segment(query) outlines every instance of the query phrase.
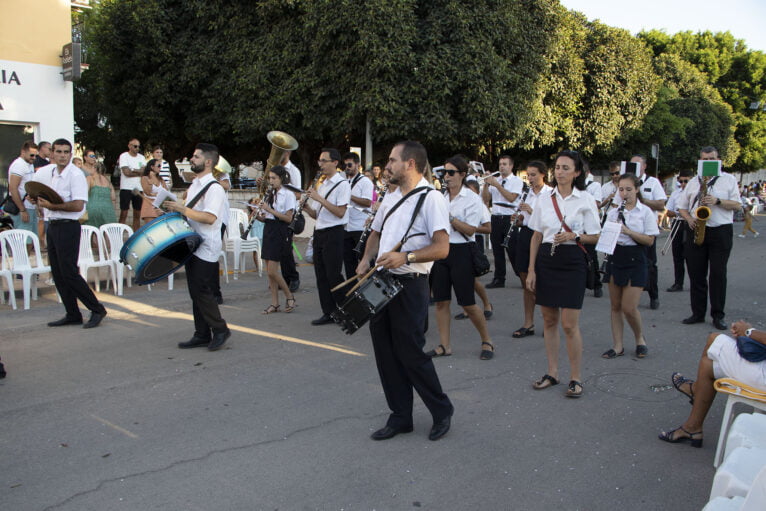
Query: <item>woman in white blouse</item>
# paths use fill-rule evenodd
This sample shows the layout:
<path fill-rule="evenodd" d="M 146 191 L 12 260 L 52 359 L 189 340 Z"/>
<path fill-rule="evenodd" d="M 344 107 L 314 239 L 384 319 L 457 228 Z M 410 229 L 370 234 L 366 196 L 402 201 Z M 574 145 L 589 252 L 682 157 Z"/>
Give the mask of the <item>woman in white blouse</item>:
<path fill-rule="evenodd" d="M 490 360 L 494 354 L 494 349 L 487 327 L 486 319 L 482 310 L 475 302 L 473 262 L 469 243 L 474 241 L 475 232 L 482 220 L 481 198 L 464 185 L 468 169 L 468 162 L 458 155 L 447 160 L 444 167 L 446 192 L 450 217 L 450 250 L 447 258 L 435 261 L 432 270 L 432 293 L 436 306 L 436 316 L 440 339 L 440 344 L 428 353 L 432 357 L 451 355 L 450 334 L 450 310 L 451 292 L 454 288 L 457 301 L 473 324 L 481 337 L 481 347 L 480 360 Z"/>
<path fill-rule="evenodd" d="M 541 390 L 558 384 L 559 322 L 565 334 L 570 365 L 571 377 L 566 393 L 567 397 L 581 397 L 583 390 L 581 375 L 582 339 L 579 327 L 579 316 L 584 297 L 587 274 L 587 264 L 585 250 L 581 243 L 596 244 L 601 230 L 595 201 L 585 190 L 585 175 L 582 159 L 577 151 L 563 151 L 557 155 L 554 168 L 553 191 L 540 197 L 529 221 L 529 227 L 533 232 L 530 244 L 530 261 L 526 283 L 528 289 L 536 294 L 536 304 L 540 306 L 543 317 L 545 346 L 548 362 L 548 372 L 532 385 L 534 389 Z"/>
<path fill-rule="evenodd" d="M 642 322 L 638 304 L 644 288 L 648 283 L 648 259 L 645 247 L 651 246 L 659 232 L 655 212 L 640 202 L 640 182 L 635 175 L 629 173 L 621 176 L 618 182 L 618 194 L 622 201 L 618 208 L 613 208 L 608 212 L 607 221 L 621 223 L 621 233 L 618 238 L 614 253 L 607 258 L 605 281 L 608 282 L 611 306 L 611 326 L 613 338 L 613 347 L 602 354 L 602 358 L 611 359 L 624 355 L 623 336 L 624 318 L 632 329 L 636 344 L 635 354 L 639 358 L 643 358 L 649 353 L 642 331 Z"/>
<path fill-rule="evenodd" d="M 274 166 L 268 172 L 268 178 L 272 191 L 262 203 L 259 218 L 264 222 L 262 256 L 266 266 L 271 294 L 271 305 L 264 310 L 262 314 L 270 314 L 279 311 L 279 290 L 281 289 L 286 297 L 286 305 L 285 312 L 292 312 L 296 306 L 294 297 L 280 271 L 280 262 L 285 252 L 291 250 L 288 226 L 291 221 L 296 204 L 295 194 L 282 186 L 289 183 L 289 175 L 284 166 Z"/>

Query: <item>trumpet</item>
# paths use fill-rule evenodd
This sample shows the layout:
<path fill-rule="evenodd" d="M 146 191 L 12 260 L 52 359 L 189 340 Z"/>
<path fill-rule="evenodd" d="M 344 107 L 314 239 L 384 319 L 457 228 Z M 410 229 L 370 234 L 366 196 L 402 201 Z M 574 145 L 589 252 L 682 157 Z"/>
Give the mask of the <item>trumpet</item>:
<path fill-rule="evenodd" d="M 481 176 L 477 177 L 477 183 L 478 181 L 480 187 L 483 187 L 487 178 L 492 177 L 496 177 L 502 174 L 498 171 L 487 176 Z"/>
<path fill-rule="evenodd" d="M 523 186 L 523 191 L 520 202 L 516 209 L 510 218 L 510 225 L 501 244 L 504 248 L 509 248 L 511 236 L 513 232 L 516 228 L 516 224 L 518 220 L 522 213 L 520 212 L 519 207 L 524 204 L 529 193 L 530 187 L 525 183 Z"/>
<path fill-rule="evenodd" d="M 661 250 L 661 255 L 665 255 L 666 253 L 672 246 L 673 241 L 678 234 L 682 229 L 682 225 L 685 221 L 679 217 L 673 218 L 670 232 Z"/>
<path fill-rule="evenodd" d="M 362 255 L 362 248 L 365 243 L 367 238 L 372 230 L 372 224 L 377 211 L 379 208 L 379 206 L 388 190 L 388 183 L 386 183 L 378 196 L 376 203 L 377 207 L 373 209 L 373 210 L 366 220 L 365 227 L 361 235 L 359 240 L 353 250 L 355 253 Z"/>

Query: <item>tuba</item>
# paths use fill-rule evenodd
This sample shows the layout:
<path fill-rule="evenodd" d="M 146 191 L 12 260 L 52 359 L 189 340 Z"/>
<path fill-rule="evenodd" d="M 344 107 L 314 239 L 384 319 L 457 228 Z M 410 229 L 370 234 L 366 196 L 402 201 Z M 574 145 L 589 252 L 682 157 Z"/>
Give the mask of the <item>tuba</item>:
<path fill-rule="evenodd" d="M 700 246 L 704 243 L 706 223 L 711 214 L 711 208 L 701 205 L 695 209 L 694 214 L 696 221 L 694 231 L 694 236 L 693 241 L 695 245 Z M 700 190 L 699 194 L 700 200 L 707 195 L 707 185 L 710 178 L 709 176 L 703 178 L 700 185 Z"/>
<path fill-rule="evenodd" d="M 267 135 L 267 140 L 273 145 L 264 170 L 264 174 L 258 189 L 261 196 L 265 196 L 266 190 L 268 186 L 267 174 L 270 168 L 280 164 L 286 152 L 296 150 L 299 144 L 295 138 L 285 132 L 279 131 L 270 131 Z"/>

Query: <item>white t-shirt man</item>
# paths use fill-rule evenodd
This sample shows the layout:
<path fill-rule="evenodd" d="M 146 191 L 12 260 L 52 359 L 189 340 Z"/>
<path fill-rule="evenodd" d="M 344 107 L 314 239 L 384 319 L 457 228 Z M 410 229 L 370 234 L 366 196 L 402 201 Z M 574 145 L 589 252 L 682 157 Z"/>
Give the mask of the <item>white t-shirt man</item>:
<path fill-rule="evenodd" d="M 133 157 L 129 152 L 125 152 L 120 155 L 118 164 L 119 168 L 127 167 L 131 170 L 140 170 L 145 166 L 146 162 L 145 157 L 140 153 Z M 120 176 L 120 190 L 132 190 L 137 188 L 141 189 L 140 177 L 128 177 L 121 173 Z"/>
<path fill-rule="evenodd" d="M 9 183 L 10 181 L 10 176 L 15 175 L 21 178 L 18 189 L 19 197 L 25 197 L 26 193 L 25 188 L 25 184 L 33 179 L 35 172 L 33 164 L 27 163 L 22 157 L 17 157 L 11 164 L 9 168 Z M 29 202 L 26 198 L 24 201 L 24 208 L 35 210 L 35 205 Z"/>

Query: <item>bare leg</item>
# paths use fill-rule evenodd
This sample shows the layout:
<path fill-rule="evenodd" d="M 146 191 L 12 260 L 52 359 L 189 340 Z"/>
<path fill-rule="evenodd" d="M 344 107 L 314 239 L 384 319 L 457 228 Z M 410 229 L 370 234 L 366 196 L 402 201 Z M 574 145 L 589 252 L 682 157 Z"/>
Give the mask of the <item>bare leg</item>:
<path fill-rule="evenodd" d="M 623 338 L 623 327 L 624 327 L 622 307 L 623 293 L 624 288 L 616 285 L 611 277 L 609 284 L 610 309 L 611 317 L 611 327 L 613 339 L 613 348 L 616 353 L 620 353 L 624 349 Z"/>
<path fill-rule="evenodd" d="M 477 278 L 474 282 L 474 289 L 476 293 L 479 297 L 483 305 L 483 309 L 486 311 L 491 311 L 492 307 L 487 293 L 485 288 L 481 282 Z"/>
<path fill-rule="evenodd" d="M 581 334 L 579 327 L 579 318 L 580 310 L 563 308 L 561 311 L 561 324 L 566 338 L 567 348 L 571 370 L 571 379 L 581 382 L 581 367 L 583 344 Z"/>
<path fill-rule="evenodd" d="M 529 291 L 526 285 L 527 272 L 521 272 L 519 275 L 523 291 L 524 315 L 524 321 L 523 328 L 532 328 L 534 325 L 534 318 L 535 296 L 531 291 Z"/>
<path fill-rule="evenodd" d="M 488 332 L 487 323 L 482 311 L 479 308 L 477 304 L 468 306 L 464 306 L 463 309 L 480 335 L 481 341 L 491 344 L 491 339 Z"/>
<path fill-rule="evenodd" d="M 558 380 L 558 354 L 560 341 L 558 328 L 559 324 L 559 317 L 560 313 L 558 308 L 540 306 L 543 317 L 544 325 L 544 339 L 545 347 L 548 363 L 548 367 L 547 374 Z"/>
<path fill-rule="evenodd" d="M 127 225 L 126 219 L 127 221 L 128 210 L 120 210 L 119 221 L 119 223 L 125 224 Z"/>
<path fill-rule="evenodd" d="M 266 263 L 267 274 L 269 279 L 269 284 L 273 305 L 279 305 L 279 291 L 281 288 L 287 299 L 294 299 L 294 295 L 290 292 L 289 287 L 282 276 L 280 270 L 280 265 L 279 261 L 274 261 L 268 260 Z"/>
<path fill-rule="evenodd" d="M 437 326 L 440 339 L 440 343 L 444 348 L 446 353 L 451 353 L 450 336 L 450 300 L 445 301 L 440 301 L 435 303 Z"/>
<path fill-rule="evenodd" d="M 134 232 L 136 232 L 140 227 L 140 209 L 133 209 L 133 217 L 132 227 Z"/>
<path fill-rule="evenodd" d="M 623 288 L 622 301 L 622 311 L 626 319 L 634 334 L 636 345 L 645 345 L 646 342 L 643 336 L 641 315 L 638 309 L 638 304 L 644 288 L 627 286 Z"/>

